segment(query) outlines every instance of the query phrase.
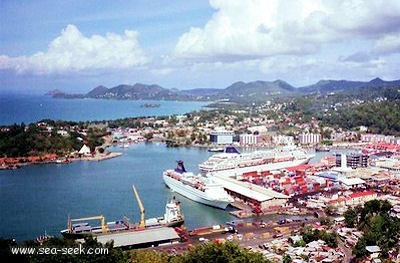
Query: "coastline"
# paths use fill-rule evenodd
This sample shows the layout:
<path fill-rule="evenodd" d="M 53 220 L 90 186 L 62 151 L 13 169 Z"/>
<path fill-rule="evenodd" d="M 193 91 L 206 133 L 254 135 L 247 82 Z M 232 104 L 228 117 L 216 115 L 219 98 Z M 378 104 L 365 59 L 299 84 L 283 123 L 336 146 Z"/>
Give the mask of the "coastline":
<path fill-rule="evenodd" d="M 67 164 L 72 162 L 81 161 L 101 161 L 121 156 L 124 153 L 120 152 L 113 152 L 105 151 L 101 154 L 97 149 L 101 148 L 105 149 L 112 145 L 111 136 L 105 136 L 103 145 L 96 148 L 95 152 L 91 154 L 87 154 L 79 156 L 60 157 L 55 154 L 45 154 L 41 156 L 15 157 L 6 157 L 0 158 L 0 170 L 9 170 L 21 168 L 28 165 L 37 164 L 49 164 L 53 163 L 60 164 Z"/>
<path fill-rule="evenodd" d="M 102 154 L 98 153 L 94 155 L 78 157 L 66 158 L 60 158 L 48 160 L 43 160 L 27 161 L 28 159 L 23 158 L 19 157 L 13 158 L 0 158 L 0 170 L 9 170 L 21 168 L 28 165 L 41 164 L 50 164 L 54 163 L 59 164 L 67 164 L 72 162 L 81 161 L 101 161 L 121 156 L 123 154 L 120 152 L 107 152 Z M 22 162 L 19 160 L 25 160 Z"/>

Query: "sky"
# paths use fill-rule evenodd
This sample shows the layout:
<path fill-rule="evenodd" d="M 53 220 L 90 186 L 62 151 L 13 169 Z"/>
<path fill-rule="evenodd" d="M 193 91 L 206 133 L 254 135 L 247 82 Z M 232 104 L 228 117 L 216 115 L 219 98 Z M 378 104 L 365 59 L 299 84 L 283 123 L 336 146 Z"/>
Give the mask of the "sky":
<path fill-rule="evenodd" d="M 157 84 L 165 88 L 189 89 L 198 88 L 224 88 L 238 81 L 248 82 L 258 80 L 272 81 L 281 79 L 296 87 L 310 85 L 325 79 L 369 81 L 377 76 L 385 80 L 400 79 L 400 0 L 242 0 L 238 1 L 226 0 L 153 0 L 113 0 L 64 0 L 60 1 L 0 0 L 0 92 L 7 91 L 22 93 L 42 93 L 56 88 L 68 93 L 85 93 L 102 84 L 109 88 L 122 84 Z"/>

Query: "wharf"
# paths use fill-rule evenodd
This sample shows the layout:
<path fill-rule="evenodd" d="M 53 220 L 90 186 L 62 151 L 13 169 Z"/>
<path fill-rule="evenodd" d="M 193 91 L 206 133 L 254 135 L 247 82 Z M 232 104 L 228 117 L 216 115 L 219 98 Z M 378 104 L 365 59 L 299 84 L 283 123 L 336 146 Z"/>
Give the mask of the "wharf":
<path fill-rule="evenodd" d="M 160 227 L 156 228 L 151 228 L 120 233 L 102 235 L 96 236 L 98 242 L 105 244 L 112 240 L 114 243 L 114 247 L 129 248 L 141 248 L 161 245 L 162 244 L 171 244 L 180 240 L 180 238 L 176 231 L 172 228 L 168 227 Z"/>
<path fill-rule="evenodd" d="M 282 208 L 277 211 L 278 210 L 269 210 L 265 211 L 265 210 L 260 213 L 256 214 L 253 211 L 252 207 L 250 205 L 243 203 L 245 202 L 235 200 L 233 203 L 230 203 L 231 206 L 237 209 L 238 210 L 228 212 L 234 216 L 241 219 L 254 217 L 255 216 L 263 216 L 279 214 L 284 215 L 290 215 L 297 216 L 304 215 L 302 216 L 308 215 L 312 215 L 312 213 L 311 213 L 305 209 L 301 209 L 295 210 L 292 208 Z"/>
<path fill-rule="evenodd" d="M 254 216 L 252 209 L 249 205 L 245 204 L 244 202 L 235 200 L 234 202 L 230 203 L 230 205 L 238 210 L 233 211 L 229 212 L 232 215 L 239 218 L 248 218 Z"/>
<path fill-rule="evenodd" d="M 153 250 L 170 254 L 177 254 L 184 253 L 194 245 L 212 241 L 218 243 L 229 241 L 237 241 L 243 247 L 249 248 L 250 247 L 256 247 L 266 242 L 270 242 L 278 237 L 278 234 L 284 238 L 289 236 L 294 232 L 298 232 L 304 222 L 312 224 L 319 220 L 315 218 L 308 220 L 304 219 L 295 221 L 281 225 L 276 222 L 272 221 L 263 222 L 263 220 L 251 222 L 247 222 L 240 220 L 227 223 L 227 226 L 234 226 L 233 232 L 225 229 L 221 224 L 220 228 L 212 227 L 202 227 L 189 231 L 186 242 L 170 244 L 151 248 Z"/>

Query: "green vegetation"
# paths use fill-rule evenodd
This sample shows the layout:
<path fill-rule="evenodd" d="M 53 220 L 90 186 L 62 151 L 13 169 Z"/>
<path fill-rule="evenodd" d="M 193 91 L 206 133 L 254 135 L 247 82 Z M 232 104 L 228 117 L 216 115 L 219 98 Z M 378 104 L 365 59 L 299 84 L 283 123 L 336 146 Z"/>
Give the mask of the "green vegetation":
<path fill-rule="evenodd" d="M 264 258 L 262 254 L 249 251 L 245 248 L 241 247 L 236 243 L 232 242 L 227 242 L 220 244 L 212 242 L 209 242 L 204 244 L 198 245 L 189 250 L 187 253 L 175 257 L 169 262 L 178 263 L 192 263 L 199 262 L 197 263 L 208 262 L 245 262 L 254 263 L 271 262 Z"/>
<path fill-rule="evenodd" d="M 333 232 L 331 233 L 324 230 L 320 230 L 316 229 L 312 230 L 313 229 L 307 229 L 306 231 L 302 233 L 302 237 L 305 243 L 309 243 L 313 241 L 319 240 L 323 240 L 329 247 L 336 248 L 338 244 L 337 235 L 337 234 Z"/>
<path fill-rule="evenodd" d="M 335 112 L 332 112 L 330 116 L 323 117 L 323 120 L 329 125 L 340 127 L 344 129 L 354 129 L 360 126 L 367 126 L 370 132 L 373 133 L 400 136 L 400 102 L 384 101 L 381 102 L 373 102 L 342 108 Z"/>
<path fill-rule="evenodd" d="M 102 138 L 106 128 L 130 128 L 139 129 L 147 140 L 152 140 L 154 135 L 167 141 L 168 146 L 178 146 L 203 145 L 209 143 L 207 131 L 220 127 L 230 128 L 237 134 L 249 133 L 249 126 L 265 125 L 271 134 L 295 135 L 306 131 L 322 134 L 322 145 L 332 145 L 331 136 L 335 131 L 351 130 L 357 132 L 360 126 L 368 126 L 368 132 L 400 136 L 400 94 L 398 87 L 359 87 L 346 90 L 336 87 L 333 93 L 324 93 L 316 92 L 305 95 L 297 94 L 296 97 L 281 96 L 265 99 L 260 104 L 239 102 L 233 104 L 227 101 L 220 101 L 217 108 L 204 111 L 188 113 L 182 119 L 177 116 L 145 117 L 129 118 L 105 121 L 89 122 L 69 122 L 45 120 L 34 124 L 24 125 L 14 125 L 7 127 L 0 127 L 0 150 L 2 156 L 19 157 L 49 153 L 55 153 L 60 156 L 68 154 L 72 151 L 77 150 L 85 143 L 92 149 L 102 144 Z M 359 134 L 355 133 L 344 139 L 352 141 L 358 139 Z M 242 89 L 249 84 L 239 83 L 237 88 Z M 283 82 L 270 83 L 286 87 Z M 267 83 L 252 83 L 261 86 Z M 301 124 L 307 124 L 308 128 L 304 128 Z M 164 127 L 163 134 L 158 132 Z M 266 124 L 266 120 L 273 121 Z"/>
<path fill-rule="evenodd" d="M 353 254 L 355 254 L 357 258 L 361 258 L 367 255 L 366 246 L 377 245 L 381 248 L 382 256 L 386 258 L 389 251 L 395 249 L 399 250 L 400 228 L 400 219 L 393 217 L 389 215 L 392 205 L 387 200 L 372 200 L 365 203 L 363 208 L 349 209 L 344 214 L 346 227 L 356 227 L 365 233 L 358 241 L 353 250 Z"/>
<path fill-rule="evenodd" d="M 106 133 L 101 129 L 89 127 L 88 124 L 68 122 L 57 122 L 49 120 L 45 120 L 37 123 L 32 123 L 27 126 L 23 123 L 19 125 L 17 124 L 0 129 L 0 149 L 1 157 L 15 157 L 38 156 L 50 153 L 56 154 L 59 156 L 64 156 L 76 150 L 79 150 L 84 143 L 93 149 L 103 143 L 102 136 Z"/>
<path fill-rule="evenodd" d="M 320 219 L 320 223 L 321 225 L 332 226 L 334 224 L 334 220 L 333 222 L 332 218 L 328 217 L 324 217 Z"/>
<path fill-rule="evenodd" d="M 345 219 L 344 223 L 345 222 L 346 227 L 353 228 L 357 225 L 358 221 L 358 215 L 357 211 L 353 208 L 350 208 L 346 210 L 344 214 Z"/>
<path fill-rule="evenodd" d="M 285 106 L 282 110 L 283 113 L 294 118 L 301 123 L 305 123 L 314 120 L 320 120 L 323 126 L 331 126 L 348 130 L 355 130 L 360 126 L 366 126 L 371 133 L 400 136 L 400 93 L 397 87 L 384 87 L 378 88 L 364 87 L 347 90 L 342 90 L 330 95 L 313 94 L 295 98 L 286 101 Z M 329 139 L 327 134 L 323 134 L 323 139 Z"/>
<path fill-rule="evenodd" d="M 270 263 L 260 253 L 256 253 L 242 247 L 238 243 L 232 242 L 219 243 L 211 242 L 203 244 L 199 244 L 190 248 L 187 252 L 177 255 L 171 255 L 155 251 L 151 249 L 123 251 L 117 248 L 113 248 L 113 243 L 111 242 L 104 245 L 91 238 L 86 238 L 84 242 L 81 246 L 82 249 L 93 248 L 97 248 L 97 252 L 101 249 L 107 249 L 108 253 L 94 255 L 82 254 L 69 254 L 57 253 L 45 255 L 12 255 L 10 246 L 15 247 L 10 240 L 6 240 L 0 239 L 0 258 L 11 260 L 18 262 L 33 262 L 37 263 L 54 262 L 77 262 L 81 263 L 92 262 L 143 263 L 160 263 L 169 262 L 174 263 L 219 262 L 234 263 L 238 262 L 255 263 Z M 40 245 L 32 241 L 23 243 L 18 245 L 20 247 L 27 247 L 39 249 L 44 252 L 46 248 L 53 249 L 80 248 L 78 244 L 71 240 L 57 238 L 53 238 Z"/>

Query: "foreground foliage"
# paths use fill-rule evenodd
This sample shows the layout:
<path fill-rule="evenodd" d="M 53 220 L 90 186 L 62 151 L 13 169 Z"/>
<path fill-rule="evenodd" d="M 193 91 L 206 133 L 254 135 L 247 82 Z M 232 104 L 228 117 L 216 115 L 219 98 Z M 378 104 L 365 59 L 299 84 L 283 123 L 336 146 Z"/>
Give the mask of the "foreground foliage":
<path fill-rule="evenodd" d="M 365 203 L 364 207 L 350 208 L 344 214 L 346 226 L 351 227 L 356 227 L 365 233 L 358 241 L 353 249 L 353 253 L 359 258 L 365 257 L 368 253 L 365 248 L 367 246 L 375 245 L 379 246 L 382 252 L 382 255 L 385 259 L 388 255 L 388 251 L 395 250 L 399 251 L 400 229 L 400 219 L 389 215 L 392 205 L 387 200 L 372 200 Z"/>
<path fill-rule="evenodd" d="M 211 242 L 196 245 L 192 247 L 185 253 L 177 255 L 171 255 L 155 251 L 151 249 L 123 251 L 118 248 L 113 248 L 113 243 L 111 242 L 104 245 L 91 238 L 86 238 L 81 245 L 81 249 L 96 248 L 107 249 L 108 253 L 104 254 L 87 254 L 83 253 L 75 254 L 64 254 L 60 251 L 64 248 L 77 248 L 80 246 L 72 240 L 57 238 L 52 238 L 42 244 L 31 241 L 24 242 L 18 245 L 9 240 L 0 239 L 0 258 L 5 259 L 4 263 L 13 261 L 22 263 L 26 262 L 43 263 L 54 262 L 89 263 L 109 263 L 113 262 L 120 263 L 162 263 L 166 262 L 175 263 L 193 263 L 212 262 L 237 263 L 241 262 L 252 263 L 267 263 L 271 262 L 264 258 L 262 254 L 253 252 L 245 248 L 241 247 L 238 243 L 232 242 L 219 243 Z M 60 249 L 58 253 L 51 254 L 19 255 L 12 254 L 11 247 L 25 247 L 34 248 L 38 251 L 39 249 L 43 250 L 47 248 L 52 249 Z"/>
<path fill-rule="evenodd" d="M 245 248 L 241 247 L 236 243 L 232 242 L 226 242 L 222 244 L 211 242 L 209 242 L 204 244 L 195 246 L 186 253 L 185 254 L 176 256 L 172 258 L 170 262 L 177 263 L 190 263 L 215 262 L 220 263 L 224 262 L 231 263 L 237 263 L 241 262 L 252 263 L 271 262 L 264 258 L 262 254 L 249 251 Z"/>

